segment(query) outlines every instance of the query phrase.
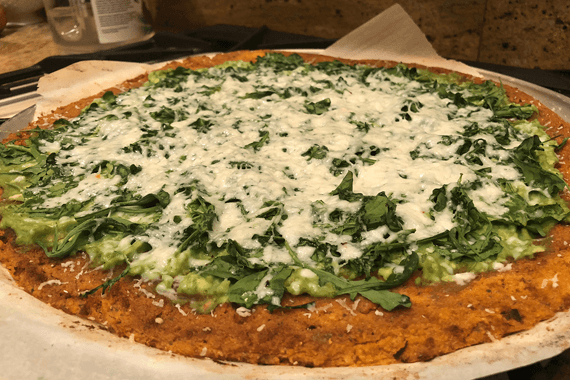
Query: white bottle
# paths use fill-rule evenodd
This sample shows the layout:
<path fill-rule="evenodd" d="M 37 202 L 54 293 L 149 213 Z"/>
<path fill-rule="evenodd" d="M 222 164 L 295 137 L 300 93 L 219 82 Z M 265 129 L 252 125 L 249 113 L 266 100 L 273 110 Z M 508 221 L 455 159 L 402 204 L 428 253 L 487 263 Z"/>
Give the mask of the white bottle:
<path fill-rule="evenodd" d="M 86 53 L 107 49 L 140 41 L 150 38 L 154 33 L 151 27 L 143 17 L 143 0 L 43 0 L 49 24 L 55 43 L 59 45 L 61 52 L 65 54 Z"/>

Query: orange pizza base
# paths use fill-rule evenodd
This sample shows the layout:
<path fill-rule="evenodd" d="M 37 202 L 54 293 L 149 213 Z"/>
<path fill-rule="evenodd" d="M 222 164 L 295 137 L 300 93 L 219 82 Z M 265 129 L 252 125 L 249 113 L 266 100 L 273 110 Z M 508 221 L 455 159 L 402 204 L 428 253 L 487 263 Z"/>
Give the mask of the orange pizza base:
<path fill-rule="evenodd" d="M 48 259 L 38 247 L 21 247 L 14 244 L 15 234 L 10 230 L 0 231 L 0 260 L 22 289 L 51 306 L 98 323 L 109 332 L 156 348 L 191 357 L 262 364 L 320 367 L 385 365 L 394 363 L 426 361 L 468 346 L 489 342 L 514 333 L 530 329 L 538 323 L 570 308 L 570 252 L 566 243 L 570 240 L 570 227 L 559 224 L 546 240 L 548 251 L 530 259 L 515 261 L 510 271 L 484 273 L 465 286 L 449 283 L 425 286 L 414 285 L 417 274 L 395 291 L 411 297 L 412 307 L 388 312 L 360 296 L 352 302 L 346 295 L 333 299 L 285 296 L 282 305 L 291 306 L 316 301 L 316 308 L 311 311 L 304 309 L 278 310 L 271 313 L 263 306 L 255 307 L 249 316 L 236 312 L 236 305 L 223 304 L 207 315 L 196 314 L 187 306 L 174 304 L 168 299 L 153 292 L 154 284 L 127 277 L 118 282 L 102 296 L 100 292 L 82 299 L 79 294 L 98 285 L 114 275 L 90 268 L 87 255 L 83 254 L 64 259 Z M 548 126 L 550 135 L 570 135 L 570 125 L 531 97 L 513 88 L 505 86 L 512 101 L 535 104 L 540 109 L 539 122 Z M 260 52 L 237 52 L 209 58 L 190 58 L 182 63 L 191 68 L 208 67 L 229 60 L 253 60 Z M 37 125 L 46 126 L 60 117 L 73 117 L 95 97 L 91 97 L 60 109 L 38 121 Z M 116 93 L 140 85 L 146 81 L 146 76 L 142 76 L 113 89 Z M 333 59 L 329 57 L 301 54 L 307 62 Z M 570 178 L 570 166 L 561 164 L 559 168 L 568 182 Z M 359 61 L 374 66 L 389 66 L 395 63 L 373 61 Z M 567 147 L 560 152 L 561 163 L 567 162 L 569 151 Z M 27 133 L 20 133 L 17 137 L 26 138 Z M 115 277 L 122 268 L 113 270 Z M 568 192 L 562 196 L 568 200 Z"/>

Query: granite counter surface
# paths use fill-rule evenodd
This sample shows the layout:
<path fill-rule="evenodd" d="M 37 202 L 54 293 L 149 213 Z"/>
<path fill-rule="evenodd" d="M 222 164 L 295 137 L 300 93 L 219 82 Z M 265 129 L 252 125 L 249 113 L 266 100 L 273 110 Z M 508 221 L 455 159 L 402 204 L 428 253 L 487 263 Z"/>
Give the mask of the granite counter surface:
<path fill-rule="evenodd" d="M 8 28 L 0 33 L 0 73 L 8 72 L 28 67 L 38 62 L 47 57 L 60 54 L 57 45 L 54 43 L 47 23 L 43 22 L 18 28 Z"/>
<path fill-rule="evenodd" d="M 266 25 L 270 30 L 327 38 L 340 38 L 397 2 L 401 5 L 423 32 L 439 54 L 446 58 L 489 63 L 526 68 L 539 68 L 547 70 L 570 70 L 570 1 L 548 0 L 397 0 L 336 0 L 333 4 L 327 0 L 186 0 L 144 0 L 146 14 L 154 29 L 174 32 L 214 25 L 225 24 L 258 28 Z M 8 28 L 0 33 L 0 73 L 12 71 L 30 66 L 49 56 L 60 54 L 51 37 L 47 22 L 18 28 Z"/>

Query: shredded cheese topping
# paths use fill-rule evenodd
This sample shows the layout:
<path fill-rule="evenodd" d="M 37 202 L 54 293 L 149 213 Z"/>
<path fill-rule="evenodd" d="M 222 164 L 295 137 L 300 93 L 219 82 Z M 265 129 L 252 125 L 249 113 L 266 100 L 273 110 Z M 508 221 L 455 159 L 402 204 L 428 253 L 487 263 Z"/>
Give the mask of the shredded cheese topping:
<path fill-rule="evenodd" d="M 42 243 L 48 253 L 62 256 L 83 248 L 104 269 L 125 262 L 130 266 L 124 274 L 141 274 L 145 280 L 161 280 L 157 290 L 165 294 L 200 294 L 216 298 L 206 309 L 228 299 L 248 307 L 259 302 L 279 306 L 288 278 L 295 278 L 289 291 L 329 295 L 341 294 L 345 280 L 334 281 L 327 275 L 367 275 L 376 269 L 392 287 L 408 278 L 418 265 L 438 278 L 464 284 L 474 279 L 474 273 L 454 273 L 468 261 L 474 271 L 511 268 L 497 262 L 534 253 L 530 233 L 541 232 L 543 221 L 563 218 L 568 211 L 556 195 L 560 187 L 555 170 L 545 164 L 555 153 L 540 125 L 524 121 L 536 108 L 510 105 L 495 85 L 458 85 L 452 76 L 437 76 L 405 68 L 377 69 L 333 63 L 310 66 L 297 59 L 268 55 L 257 64 L 233 63 L 198 71 L 182 69 L 152 74 L 147 85 L 116 96 L 107 94 L 72 121 L 59 121 L 54 132 L 41 132 L 36 144 L 43 165 L 53 171 L 49 180 L 35 177 L 26 161 L 18 169 L 2 168 L 12 186 L 19 186 L 25 199 L 19 215 L 26 215 L 25 223 L 47 225 L 59 238 Z M 387 309 L 407 303 L 406 297 L 387 295 L 384 285 L 376 285 L 373 300 Z M 501 234 L 495 231 L 507 222 L 515 227 Z M 552 187 L 532 179 L 546 175 Z M 561 209 L 545 215 L 542 205 Z M 536 159 L 530 163 L 523 160 L 526 152 Z M 1 223 L 11 223 L 7 213 Z M 536 150 L 548 151 L 539 157 Z M 250 315 L 246 308 L 239 315 Z"/>

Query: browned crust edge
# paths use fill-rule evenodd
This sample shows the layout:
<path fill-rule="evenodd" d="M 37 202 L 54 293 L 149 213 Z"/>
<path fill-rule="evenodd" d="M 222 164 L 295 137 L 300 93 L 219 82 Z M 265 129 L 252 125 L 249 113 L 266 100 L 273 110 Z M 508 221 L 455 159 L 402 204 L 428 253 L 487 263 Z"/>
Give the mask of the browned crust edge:
<path fill-rule="evenodd" d="M 112 275 L 89 269 L 85 255 L 59 260 L 49 260 L 39 249 L 14 246 L 14 234 L 10 231 L 0 231 L 0 260 L 23 289 L 35 297 L 65 312 L 95 321 L 110 332 L 122 337 L 134 337 L 136 342 L 186 356 L 264 364 L 300 365 L 309 367 L 362 366 L 424 361 L 471 345 L 483 343 L 531 328 L 540 322 L 570 308 L 570 257 L 566 242 L 570 240 L 569 226 L 558 226 L 553 231 L 549 252 L 533 259 L 517 261 L 510 272 L 483 274 L 467 285 L 445 284 L 415 287 L 414 277 L 397 290 L 413 299 L 413 308 L 386 312 L 365 299 L 358 298 L 353 302 L 346 297 L 332 299 L 314 299 L 306 296 L 284 297 L 284 304 L 293 305 L 315 300 L 318 311 L 312 312 L 303 309 L 269 312 L 263 307 L 257 307 L 250 317 L 240 317 L 230 303 L 220 306 L 210 315 L 196 315 L 186 306 L 177 307 L 161 296 L 148 297 L 151 286 L 129 278 L 121 280 L 104 296 L 79 297 L 80 293 L 100 284 Z M 570 135 L 570 125 L 530 96 L 509 86 L 505 86 L 511 100 L 520 103 L 533 103 L 541 110 L 538 118 L 551 135 Z M 260 52 L 236 52 L 212 57 L 194 57 L 181 62 L 187 68 L 209 67 L 230 60 L 253 60 Z M 44 127 L 61 117 L 72 118 L 103 92 L 59 109 L 43 117 L 34 125 Z M 147 80 L 144 74 L 111 89 L 115 93 L 139 86 Z M 570 172 L 566 163 L 568 151 L 566 147 L 560 153 L 560 168 L 568 181 Z M 333 58 L 301 53 L 306 62 L 316 62 Z M 373 61 L 358 61 L 373 66 L 394 66 L 395 62 Z M 25 140 L 27 133 L 21 133 L 16 136 Z M 432 69 L 437 72 L 450 72 L 444 69 Z M 179 66 L 175 62 L 164 68 Z M 551 281 L 556 274 L 557 282 Z"/>

